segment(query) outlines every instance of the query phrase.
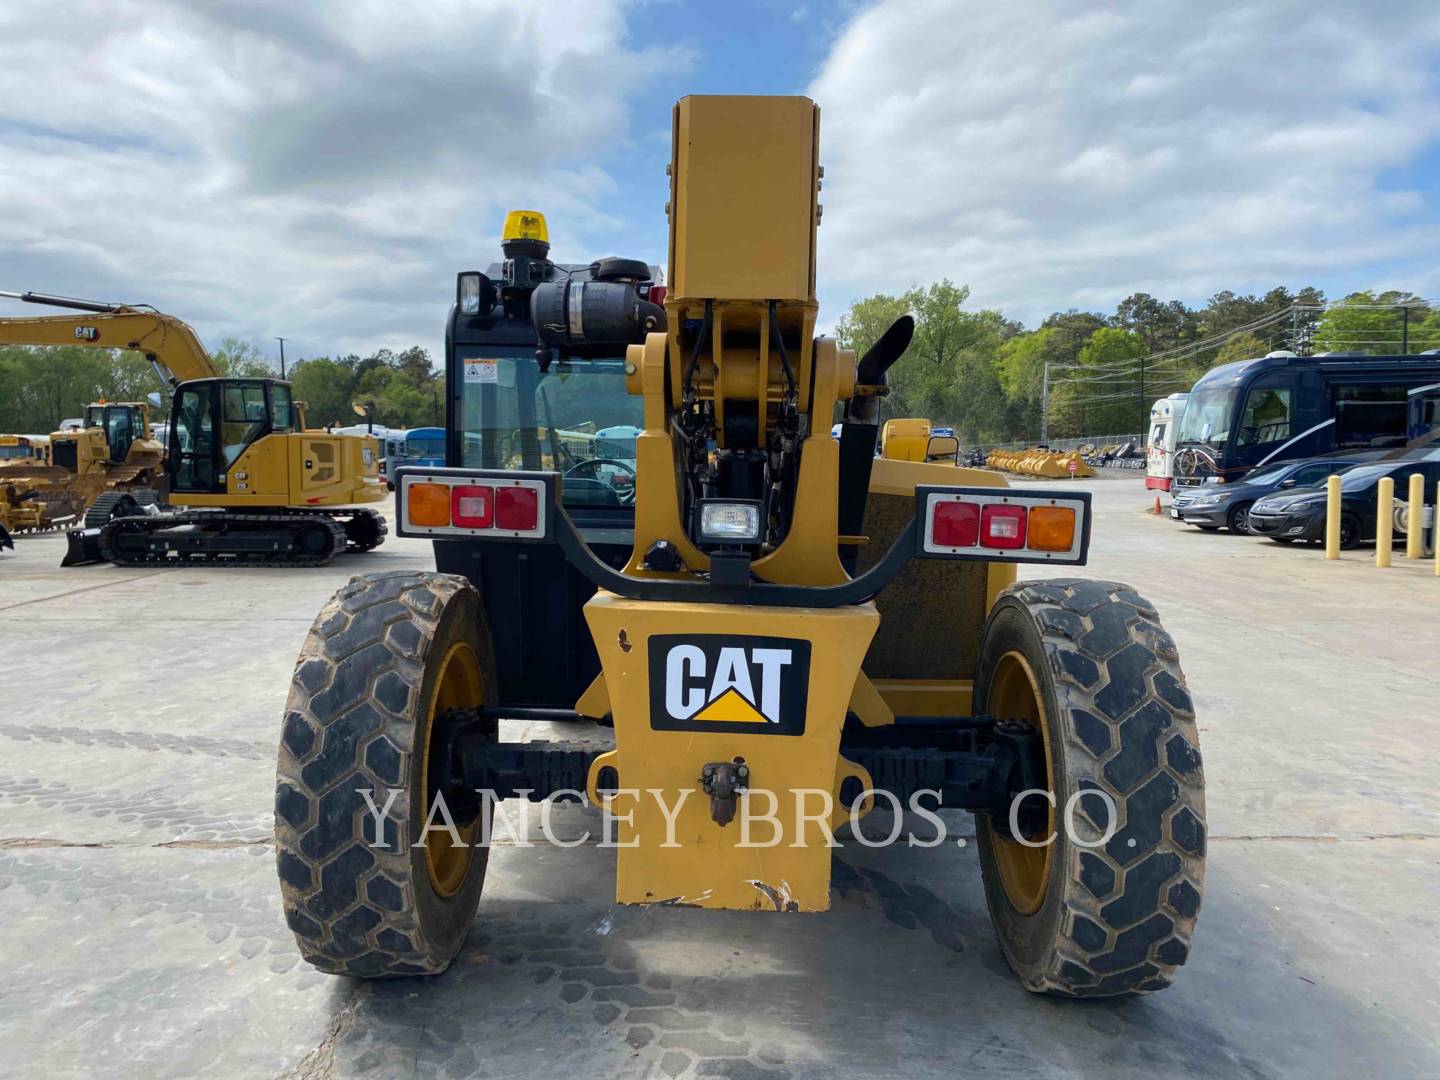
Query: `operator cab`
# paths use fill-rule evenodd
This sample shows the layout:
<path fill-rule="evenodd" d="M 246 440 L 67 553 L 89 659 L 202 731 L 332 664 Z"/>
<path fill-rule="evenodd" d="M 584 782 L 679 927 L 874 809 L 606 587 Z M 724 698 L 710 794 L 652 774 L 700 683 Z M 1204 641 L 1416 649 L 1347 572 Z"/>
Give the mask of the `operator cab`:
<path fill-rule="evenodd" d="M 170 422 L 167 467 L 171 474 L 171 487 L 174 492 L 205 493 L 225 493 L 227 470 L 252 443 L 268 434 L 297 430 L 290 383 L 271 379 L 201 379 L 184 382 L 176 389 Z"/>
<path fill-rule="evenodd" d="M 120 404 L 102 402 L 86 406 L 83 424 L 84 428 L 99 428 L 104 431 L 111 464 L 118 464 L 124 462 L 134 441 L 148 437 L 148 416 L 142 405 L 132 403 Z"/>
<path fill-rule="evenodd" d="M 445 464 L 456 467 L 558 472 L 563 476 L 561 501 L 593 550 L 617 569 L 627 562 L 634 541 L 635 441 L 643 421 L 643 402 L 626 388 L 626 346 L 665 325 L 661 268 L 634 259 L 608 258 L 582 265 L 551 262 L 545 217 L 530 210 L 508 214 L 502 238 L 502 259 L 484 271 L 461 272 L 446 328 L 447 411 Z M 554 547 L 436 543 L 437 569 L 469 576 L 480 591 L 491 618 L 520 626 L 521 633 L 496 636 L 497 662 L 505 699 L 540 706 L 571 706 L 600 667 L 580 610 L 594 588 Z"/>

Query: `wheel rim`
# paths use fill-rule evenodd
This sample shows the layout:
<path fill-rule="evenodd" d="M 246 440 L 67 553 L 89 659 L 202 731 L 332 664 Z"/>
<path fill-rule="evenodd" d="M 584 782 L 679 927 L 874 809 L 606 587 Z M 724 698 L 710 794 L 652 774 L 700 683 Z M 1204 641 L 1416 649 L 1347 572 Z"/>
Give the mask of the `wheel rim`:
<path fill-rule="evenodd" d="M 483 700 L 483 686 L 478 659 L 469 644 L 457 641 L 446 653 L 426 713 L 425 742 L 421 774 L 422 814 L 428 815 L 432 805 L 430 778 L 430 751 L 439 717 L 451 709 L 471 708 Z M 463 844 L 456 846 L 448 829 L 429 833 L 424 848 L 427 872 L 433 892 L 443 897 L 453 896 L 465 881 L 473 856 L 473 842 L 479 830 L 480 822 L 478 818 L 466 826 L 456 828 Z"/>
<path fill-rule="evenodd" d="M 1038 682 L 1030 665 L 1023 655 L 1013 650 L 1003 655 L 997 664 L 987 695 L 987 711 L 996 718 L 1026 720 L 1041 733 L 1044 750 L 1046 788 L 1053 792 L 1047 718 Z M 987 822 L 995 863 L 1002 886 L 1011 904 L 1022 914 L 1034 914 L 1042 904 L 1047 890 L 1054 847 L 1053 843 L 1040 847 L 1029 847 L 1010 838 Z M 1054 831 L 1054 804 L 1047 809 L 1046 836 Z"/>
<path fill-rule="evenodd" d="M 1236 509 L 1233 514 L 1233 522 L 1232 527 L 1237 531 L 1244 532 L 1248 530 L 1248 508 L 1242 506 Z"/>

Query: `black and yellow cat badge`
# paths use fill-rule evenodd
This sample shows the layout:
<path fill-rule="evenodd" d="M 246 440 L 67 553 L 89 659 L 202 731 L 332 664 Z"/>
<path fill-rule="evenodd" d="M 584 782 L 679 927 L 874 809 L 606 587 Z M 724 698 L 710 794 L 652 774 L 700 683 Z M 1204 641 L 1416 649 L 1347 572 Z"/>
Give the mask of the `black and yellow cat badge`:
<path fill-rule="evenodd" d="M 804 734 L 811 642 L 801 639 L 735 635 L 659 635 L 649 638 L 651 725 L 654 730 L 792 735 Z"/>

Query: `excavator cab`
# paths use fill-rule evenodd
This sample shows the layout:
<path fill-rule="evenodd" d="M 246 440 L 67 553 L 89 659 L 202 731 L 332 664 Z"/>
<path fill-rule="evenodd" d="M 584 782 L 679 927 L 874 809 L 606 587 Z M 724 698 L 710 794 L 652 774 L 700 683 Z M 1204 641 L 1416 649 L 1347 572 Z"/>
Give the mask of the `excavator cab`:
<path fill-rule="evenodd" d="M 134 403 L 110 403 L 100 402 L 85 407 L 84 427 L 102 429 L 105 435 L 110 464 L 120 464 L 125 462 L 132 445 L 137 438 L 146 438 L 149 430 L 148 411 L 145 405 Z"/>
<path fill-rule="evenodd" d="M 202 379 L 183 383 L 176 389 L 169 433 L 169 456 L 173 493 L 224 493 L 227 489 L 227 472 L 255 442 L 270 434 L 287 434 L 295 430 L 295 411 L 289 383 L 270 379 Z"/>

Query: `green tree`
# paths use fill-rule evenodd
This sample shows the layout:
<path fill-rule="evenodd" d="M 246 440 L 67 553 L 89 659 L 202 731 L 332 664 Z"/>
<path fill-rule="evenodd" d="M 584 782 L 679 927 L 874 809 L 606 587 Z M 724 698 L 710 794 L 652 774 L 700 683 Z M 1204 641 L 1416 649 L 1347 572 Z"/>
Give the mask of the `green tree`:
<path fill-rule="evenodd" d="M 1046 364 L 1051 358 L 1059 332 L 1053 328 L 1043 328 L 1034 332 L 1015 336 L 1000 345 L 997 356 L 997 373 L 1012 414 L 1024 435 L 1038 435 L 1041 427 L 1041 406 Z"/>
<path fill-rule="evenodd" d="M 82 415 L 85 405 L 106 396 L 115 355 L 112 351 L 81 346 L 34 348 L 13 346 L 0 348 L 0 431 L 11 433 L 45 434 L 57 429 L 61 420 Z"/>
<path fill-rule="evenodd" d="M 306 401 L 310 426 L 347 426 L 357 421 L 351 407 L 358 380 L 356 369 L 357 356 L 337 361 L 325 357 L 298 360 L 290 367 L 289 374 L 295 399 Z"/>
<path fill-rule="evenodd" d="M 242 378 L 278 377 L 278 370 L 256 344 L 228 336 L 214 349 L 209 351 L 211 358 L 222 376 Z"/>
<path fill-rule="evenodd" d="M 1150 388 L 1142 388 L 1138 361 L 1148 353 L 1148 347 L 1139 334 L 1113 327 L 1106 327 L 1095 331 L 1076 357 L 1080 367 L 1054 389 L 1052 396 L 1052 432 L 1058 436 L 1100 435 L 1133 432 L 1144 428 L 1151 402 L 1156 395 Z"/>
<path fill-rule="evenodd" d="M 1121 301 L 1110 321 L 1113 327 L 1137 334 L 1148 354 L 1169 349 L 1197 337 L 1200 326 L 1199 316 L 1179 301 L 1163 302 L 1147 293 L 1135 293 Z"/>
<path fill-rule="evenodd" d="M 864 354 L 896 320 L 908 312 L 909 308 L 906 298 L 877 294 L 855 302 L 836 323 L 835 336 L 839 345 L 854 352 L 857 362 Z"/>
<path fill-rule="evenodd" d="M 384 348 L 365 358 L 353 355 L 335 359 L 320 357 L 298 360 L 289 370 L 296 398 L 306 402 L 311 426 L 346 426 L 361 422 L 352 409 L 353 402 L 371 406 L 374 424 L 396 428 L 444 425 L 444 374 L 434 371 L 427 349 L 412 347 L 398 353 Z"/>
<path fill-rule="evenodd" d="M 1389 291 L 1378 294 L 1366 291 L 1350 294 L 1343 302 L 1328 309 L 1319 319 L 1312 344 L 1315 351 L 1364 352 L 1374 354 L 1399 354 L 1405 347 L 1411 354 L 1440 346 L 1440 313 L 1409 291 Z M 1408 334 L 1406 330 L 1407 315 L 1404 308 L 1408 308 Z"/>
<path fill-rule="evenodd" d="M 915 337 L 908 351 L 891 369 L 892 394 L 882 406 L 882 416 L 923 416 L 941 425 L 954 427 L 962 442 L 997 438 L 1010 427 L 1007 405 L 995 361 L 1000 344 L 1013 329 L 997 310 L 964 311 L 970 289 L 945 280 L 908 291 L 902 299 L 916 321 Z"/>
<path fill-rule="evenodd" d="M 1262 357 L 1269 351 L 1266 341 L 1252 331 L 1231 336 L 1219 349 L 1215 358 L 1215 365 Z"/>

